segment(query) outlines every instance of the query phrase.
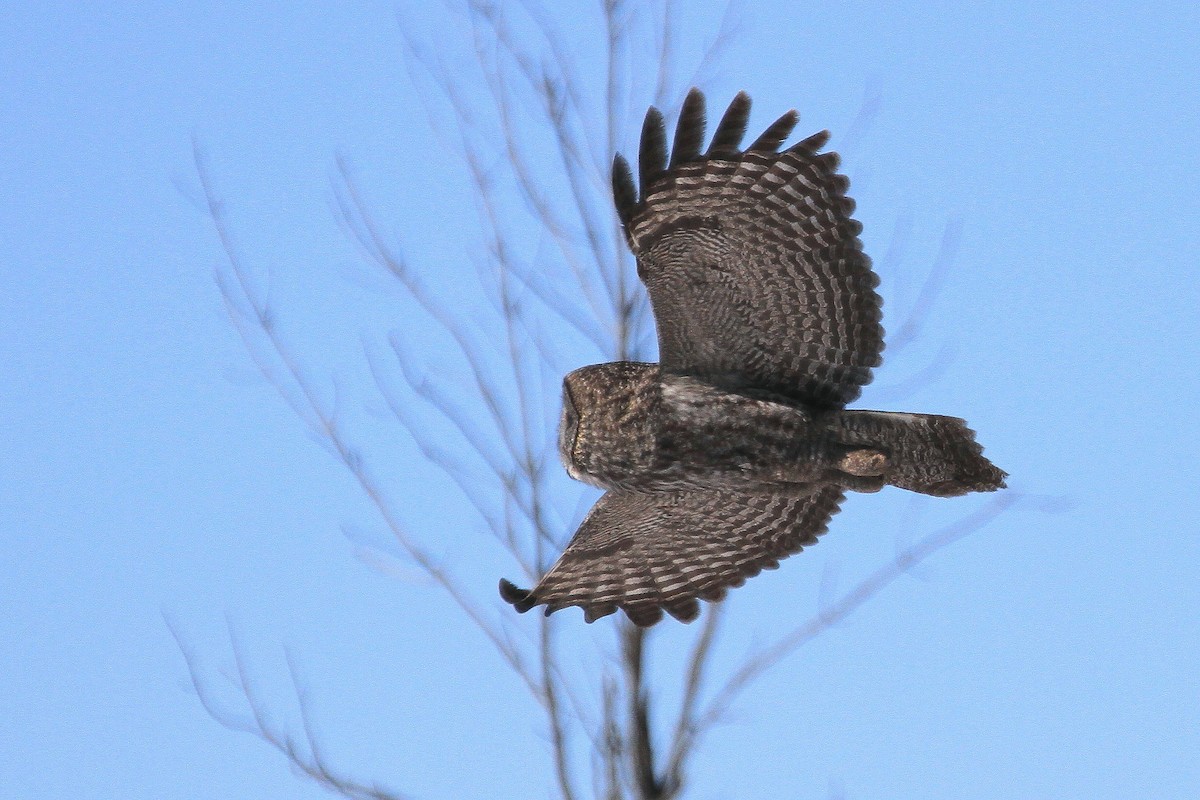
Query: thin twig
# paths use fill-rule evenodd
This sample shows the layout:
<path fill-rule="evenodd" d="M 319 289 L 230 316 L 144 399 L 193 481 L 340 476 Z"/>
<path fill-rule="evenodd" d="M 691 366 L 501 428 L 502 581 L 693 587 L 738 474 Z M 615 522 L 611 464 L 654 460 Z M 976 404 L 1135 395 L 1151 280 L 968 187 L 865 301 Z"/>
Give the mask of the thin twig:
<path fill-rule="evenodd" d="M 893 560 L 876 570 L 839 598 L 775 643 L 749 658 L 725 680 L 697 722 L 697 729 L 704 730 L 719 720 L 739 694 L 756 679 L 804 644 L 838 623 L 905 573 L 945 547 L 980 529 L 1023 498 L 1019 493 L 1010 490 L 999 494 L 973 513 L 922 538 L 899 553 Z"/>

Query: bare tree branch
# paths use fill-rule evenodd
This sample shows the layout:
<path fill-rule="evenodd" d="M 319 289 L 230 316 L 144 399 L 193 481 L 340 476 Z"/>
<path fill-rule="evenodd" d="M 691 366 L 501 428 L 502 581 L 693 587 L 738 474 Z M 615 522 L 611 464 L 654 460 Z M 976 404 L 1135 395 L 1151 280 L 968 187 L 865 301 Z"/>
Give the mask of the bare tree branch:
<path fill-rule="evenodd" d="M 838 623 L 901 576 L 943 548 L 979 530 L 1023 498 L 1020 494 L 1010 490 L 993 497 L 974 513 L 924 537 L 900 552 L 894 560 L 877 569 L 818 613 L 772 645 L 747 659 L 737 670 L 724 680 L 698 721 L 698 728 L 706 729 L 721 718 L 741 692 L 756 679 L 804 644 Z"/>
<path fill-rule="evenodd" d="M 696 714 L 700 693 L 704 686 L 710 653 L 716 638 L 723 617 L 724 605 L 720 603 L 710 605 L 704 618 L 703 626 L 689 657 L 682 701 L 671 742 L 666 769 L 667 783 L 681 788 L 685 783 L 686 764 L 693 752 L 699 730 Z"/>
<path fill-rule="evenodd" d="M 672 0 L 649 4 L 601 0 L 597 43 L 605 56 L 603 75 L 587 75 L 552 14 L 535 1 L 446 0 L 457 29 L 467 33 L 461 65 L 449 47 L 428 48 L 405 23 L 403 56 L 414 84 L 434 87 L 421 98 L 434 133 L 459 157 L 476 203 L 477 268 L 483 312 L 444 298 L 426 265 L 411 263 L 386 233 L 346 158 L 337 158 L 332 190 L 337 216 L 359 253 L 396 287 L 408 319 L 414 314 L 452 345 L 458 383 L 434 381 L 423 372 L 407 327 L 361 338 L 367 372 L 398 429 L 404 431 L 431 468 L 456 486 L 486 529 L 528 577 L 537 578 L 557 555 L 574 516 L 566 496 L 553 486 L 560 341 L 576 342 L 606 361 L 645 358 L 652 338 L 648 300 L 636 277 L 609 199 L 609 160 L 622 142 L 632 106 L 671 106 L 683 93 L 677 20 L 683 9 Z M 531 626 L 485 602 L 433 554 L 426 536 L 403 525 L 400 507 L 345 428 L 337 380 L 332 403 L 324 398 L 282 334 L 269 291 L 258 287 L 240 254 L 204 154 L 197 143 L 193 153 L 206 207 L 226 261 L 216 278 L 227 313 L 256 367 L 323 447 L 347 469 L 405 556 L 447 596 L 517 675 L 545 721 L 555 794 L 565 800 L 591 795 L 608 800 L 663 800 L 681 795 L 701 741 L 753 681 L 929 556 L 987 523 L 1019 498 L 1010 492 L 953 525 L 921 539 L 785 636 L 713 683 L 712 668 L 726 614 L 722 604 L 710 606 L 685 651 L 669 654 L 681 690 L 678 708 L 669 713 L 646 668 L 657 640 L 630 624 L 598 625 L 596 674 L 573 668 L 566 657 L 578 639 L 544 616 Z M 236 674 L 234 684 L 245 700 L 248 720 L 218 704 L 191 650 L 168 619 L 204 711 L 229 729 L 250 732 L 280 752 L 305 776 L 348 799 L 402 797 L 337 775 L 318 743 L 310 702 L 289 653 L 286 659 L 302 717 L 303 739 L 290 737 L 271 722 L 250 678 L 243 652 L 230 628 Z M 919 337 L 950 263 L 958 227 L 948 226 L 942 251 L 891 345 L 899 348 Z M 690 72 L 701 83 L 733 33 L 735 3 L 729 2 L 714 40 Z"/>
<path fill-rule="evenodd" d="M 311 718 L 308 697 L 299 682 L 294 664 L 289 653 L 285 653 L 306 736 L 305 746 L 301 746 L 294 738 L 279 731 L 267 718 L 264 706 L 258 698 L 242 652 L 230 623 L 229 633 L 233 646 L 237 686 L 251 714 L 251 721 L 243 720 L 217 705 L 211 693 L 211 687 L 202 679 L 196 655 L 172 618 L 164 614 L 166 625 L 184 658 L 193 690 L 207 714 L 229 730 L 252 734 L 281 753 L 295 769 L 323 787 L 351 800 L 406 800 L 406 796 L 383 788 L 377 784 L 368 785 L 345 778 L 334 772 L 322 754 Z"/>
<path fill-rule="evenodd" d="M 929 319 L 934 302 L 944 285 L 950 268 L 955 262 L 955 258 L 962 234 L 962 220 L 953 218 L 945 227 L 938 253 L 920 289 L 917 297 L 897 331 L 889 337 L 888 346 L 894 351 L 902 350 L 919 337 L 925 324 Z"/>

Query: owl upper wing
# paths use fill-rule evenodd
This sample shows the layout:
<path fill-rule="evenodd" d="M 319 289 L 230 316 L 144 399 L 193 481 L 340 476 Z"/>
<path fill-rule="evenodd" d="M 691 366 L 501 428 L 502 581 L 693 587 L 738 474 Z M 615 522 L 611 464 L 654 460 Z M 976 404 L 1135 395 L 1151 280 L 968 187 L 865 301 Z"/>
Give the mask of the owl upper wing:
<path fill-rule="evenodd" d="M 621 609 L 637 626 L 651 626 L 662 618 L 663 610 L 685 623 L 699 616 L 699 599 L 714 601 L 760 571 L 777 567 L 779 560 L 814 543 L 840 505 L 844 492 L 836 486 L 797 487 L 795 494 L 731 492 L 702 489 L 661 492 L 608 492 L 596 503 L 557 562 L 532 590 L 523 590 L 502 579 L 500 594 L 521 613 L 544 603 L 547 615 L 566 606 L 582 606 L 588 623 Z"/>
<path fill-rule="evenodd" d="M 794 111 L 786 113 L 744 151 L 738 149 L 747 125 L 751 99 L 743 93 L 737 95 L 720 121 L 708 150 L 701 153 L 705 128 L 704 96 L 693 88 L 682 107 L 669 162 L 662 114 L 650 108 L 643 127 L 639 158 L 640 198 L 627 162 L 618 154 L 613 165 L 614 202 L 655 312 L 662 368 L 702 376 L 733 389 L 761 389 L 820 406 L 839 407 L 856 398 L 880 360 L 883 342 L 878 281 L 857 237 L 862 226 L 850 218 L 855 203 L 844 195 L 849 181 L 835 172 L 840 161 L 835 153 L 816 154 L 829 138 L 823 131 L 777 153 L 799 118 Z"/>

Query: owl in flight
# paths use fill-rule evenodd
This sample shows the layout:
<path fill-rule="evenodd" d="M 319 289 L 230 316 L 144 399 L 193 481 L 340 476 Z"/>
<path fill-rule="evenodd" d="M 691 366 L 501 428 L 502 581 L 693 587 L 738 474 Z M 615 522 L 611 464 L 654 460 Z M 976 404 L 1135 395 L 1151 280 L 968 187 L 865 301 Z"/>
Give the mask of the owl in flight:
<path fill-rule="evenodd" d="M 1005 473 L 986 460 L 964 420 L 944 416 L 844 409 L 869 381 L 884 346 L 878 280 L 861 248 L 837 154 L 818 154 L 829 134 L 821 132 L 780 151 L 799 117 L 791 110 L 743 150 L 739 149 L 748 121 L 750 98 L 740 92 L 721 119 L 705 151 L 705 97 L 693 88 L 683 105 L 669 156 L 662 113 L 651 107 L 644 120 L 639 153 L 640 195 L 627 161 L 617 154 L 612 171 L 615 206 L 654 310 L 660 354 L 659 363 L 613 362 L 576 369 L 565 377 L 558 449 L 571 477 L 605 489 L 560 558 L 530 591 L 501 580 L 500 595 L 522 612 L 543 604 L 546 612 L 580 605 L 588 622 L 622 609 L 637 626 L 654 625 L 665 612 L 686 623 L 699 616 L 699 599 L 715 601 L 756 573 L 816 542 L 848 491 L 875 492 L 887 484 L 938 497 L 1003 488 Z"/>

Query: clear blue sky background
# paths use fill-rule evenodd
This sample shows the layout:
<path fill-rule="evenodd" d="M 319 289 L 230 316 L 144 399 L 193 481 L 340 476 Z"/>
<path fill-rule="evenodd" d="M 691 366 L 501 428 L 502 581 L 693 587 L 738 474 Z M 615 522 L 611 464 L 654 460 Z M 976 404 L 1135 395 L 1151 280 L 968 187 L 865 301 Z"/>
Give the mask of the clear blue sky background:
<path fill-rule="evenodd" d="M 404 564 L 387 575 L 362 563 L 342 524 L 384 542 L 371 506 L 253 369 L 224 312 L 212 276 L 222 256 L 203 212 L 190 150 L 193 133 L 205 146 L 245 257 L 270 288 L 292 342 L 311 355 L 322 384 L 358 363 L 360 325 L 404 326 L 403 304 L 373 289 L 328 205 L 334 154 L 349 156 L 393 234 L 452 291 L 474 281 L 471 200 L 452 148 L 434 136 L 404 62 L 393 3 L 150 4 L 15 2 L 0 9 L 0 518 L 0 794 L 5 797 L 288 798 L 325 796 L 254 738 L 222 729 L 201 710 L 162 614 L 172 614 L 214 686 L 231 667 L 227 614 L 275 720 L 299 730 L 282 647 L 291 649 L 331 759 L 347 772 L 422 797 L 540 797 L 550 782 L 548 750 L 532 705 L 489 647 L 434 587 Z M 756 98 L 755 128 L 795 105 L 805 132 L 828 126 L 845 154 L 868 250 L 880 258 L 888 312 L 904 307 L 934 257 L 946 222 L 962 221 L 961 242 L 919 352 L 886 363 L 862 405 L 887 406 L 918 368 L 945 348 L 953 356 L 935 382 L 903 394 L 905 408 L 966 416 L 1017 489 L 1070 501 L 1053 515 L 1025 505 L 945 551 L 768 675 L 705 746 L 693 796 L 900 798 L 1194 798 L 1200 790 L 1200 539 L 1196 526 L 1200 334 L 1200 134 L 1200 12 L 1190 3 L 747 3 L 740 28 L 706 86 L 717 104 L 744 88 Z M 891 491 L 852 498 L 822 544 L 736 593 L 733 612 L 762 638 L 815 611 L 823 576 L 835 571 L 844 586 L 888 559 L 898 544 L 978 506 L 975 498 L 921 505 Z M 491 607 L 496 576 L 516 571 L 494 548 L 470 548 L 482 536 L 458 497 L 427 475 L 410 443 L 395 440 L 387 475 L 413 528 L 431 532 Z M 415 36 L 449 47 L 463 37 L 444 12 L 406 9 Z M 710 4 L 696 4 L 680 54 L 690 64 L 718 20 Z M 856 141 L 841 140 L 867 99 L 880 103 Z M 564 23 L 572 37 L 586 37 L 593 9 Z M 897 229 L 910 231 L 898 257 L 882 261 Z"/>

